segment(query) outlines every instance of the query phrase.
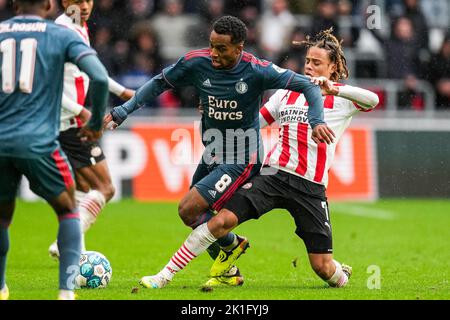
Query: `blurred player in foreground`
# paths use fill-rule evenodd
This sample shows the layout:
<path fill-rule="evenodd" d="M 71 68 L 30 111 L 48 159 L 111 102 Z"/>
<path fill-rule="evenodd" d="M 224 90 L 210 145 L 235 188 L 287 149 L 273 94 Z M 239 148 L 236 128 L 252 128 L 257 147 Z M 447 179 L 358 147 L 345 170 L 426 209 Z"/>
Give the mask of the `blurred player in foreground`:
<path fill-rule="evenodd" d="M 102 120 L 108 97 L 108 83 L 107 72 L 98 59 L 94 50 L 88 47 L 73 31 L 57 26 L 53 22 L 43 19 L 51 6 L 49 0 L 15 0 L 14 4 L 17 16 L 0 24 L 0 45 L 2 61 L 0 100 L 0 186 L 0 299 L 5 300 L 10 296 L 5 280 L 7 253 L 9 249 L 9 230 L 15 207 L 15 199 L 22 174 L 28 178 L 31 190 L 46 200 L 52 207 L 58 216 L 59 228 L 57 237 L 60 251 L 59 268 L 59 300 L 74 300 L 74 276 L 79 269 L 81 238 L 79 214 L 75 201 L 74 194 L 75 185 L 69 163 L 57 140 L 59 132 L 59 126 L 63 85 L 64 62 L 73 62 L 91 78 L 93 116 L 89 123 L 81 130 L 80 135 L 88 141 L 94 141 L 101 137 Z"/>
<path fill-rule="evenodd" d="M 63 150 L 67 156 L 75 174 L 76 186 L 75 197 L 80 213 L 80 219 L 82 235 L 82 251 L 86 251 L 84 235 L 95 222 L 99 214 L 107 202 L 111 200 L 115 191 L 104 154 L 98 142 L 87 143 L 80 139 L 79 133 L 83 125 L 88 122 L 91 117 L 91 112 L 84 105 L 89 85 L 89 77 L 84 73 L 73 63 L 66 63 L 64 73 L 64 87 L 63 91 L 60 132 L 59 141 Z M 90 46 L 87 22 L 93 10 L 94 0 L 63 0 L 62 2 L 65 12 L 54 21 L 56 23 L 74 31 L 86 45 Z M 109 78 L 109 91 L 122 99 L 128 100 L 134 95 L 134 91 L 126 88 Z M 49 248 L 49 254 L 54 258 L 60 257 L 56 240 Z"/>
<path fill-rule="evenodd" d="M 333 134 L 323 121 L 323 103 L 319 86 L 314 84 L 306 77 L 288 70 L 282 69 L 270 62 L 261 60 L 242 50 L 248 33 L 244 23 L 236 17 L 224 16 L 215 21 L 210 37 L 210 48 L 190 52 L 173 65 L 168 67 L 137 91 L 136 96 L 124 105 L 116 107 L 105 118 L 105 126 L 114 128 L 125 120 L 127 116 L 164 91 L 172 88 L 194 85 L 199 93 L 203 109 L 202 124 L 202 139 L 206 149 L 194 175 L 191 189 L 181 201 L 178 209 L 180 217 L 187 226 L 194 228 L 206 222 L 213 216 L 213 212 L 218 212 L 237 189 L 248 179 L 258 173 L 261 167 L 263 153 L 259 125 L 258 113 L 264 91 L 270 89 L 287 89 L 303 92 L 310 105 L 308 116 L 316 140 L 332 142 Z M 215 260 L 210 273 L 212 277 L 223 277 L 223 282 L 232 285 L 241 285 L 243 280 L 238 269 L 218 256 L 220 248 L 216 245 L 209 249 L 210 254 Z M 191 256 L 187 252 L 174 257 L 163 275 L 157 278 L 145 277 L 141 278 L 141 284 L 148 288 L 164 286 L 178 269 L 182 269 Z M 244 252 L 248 246 L 248 240 L 231 233 L 227 233 L 217 239 L 218 243 L 225 251 L 238 256 Z"/>
<path fill-rule="evenodd" d="M 332 287 L 345 287 L 352 272 L 351 267 L 342 265 L 333 258 L 331 225 L 326 194 L 328 175 L 338 141 L 350 123 L 353 115 L 361 111 L 371 111 L 378 103 L 378 96 L 367 90 L 337 83 L 341 79 L 349 77 L 346 62 L 340 42 L 327 30 L 318 34 L 314 40 L 307 39 L 306 44 L 308 49 L 305 64 L 305 72 L 312 82 L 320 85 L 324 96 L 325 120 L 336 135 L 336 141 L 329 145 L 322 143 L 317 145 L 313 140 L 311 127 L 305 114 L 309 110 L 308 103 L 303 94 L 288 90 L 278 90 L 260 111 L 260 126 L 264 127 L 277 121 L 281 129 L 278 142 L 267 158 L 268 165 L 262 169 L 261 174 L 251 179 L 235 193 L 218 214 L 195 229 L 172 259 L 183 257 L 188 262 L 203 252 L 210 244 L 230 232 L 241 223 L 251 219 L 256 219 L 275 208 L 282 208 L 288 210 L 294 219 L 297 227 L 296 234 L 305 242 L 311 266 L 318 275 Z M 170 261 L 165 268 L 152 278 L 154 283 L 161 283 L 165 285 L 173 278 L 175 272 L 167 272 L 174 267 Z M 220 256 L 232 263 L 240 256 L 222 251 Z M 209 279 L 206 285 L 213 286 L 222 284 L 221 277 Z M 161 282 L 161 277 L 169 280 Z M 177 272 L 184 268 L 176 268 Z M 170 279 L 165 278 L 170 275 Z"/>

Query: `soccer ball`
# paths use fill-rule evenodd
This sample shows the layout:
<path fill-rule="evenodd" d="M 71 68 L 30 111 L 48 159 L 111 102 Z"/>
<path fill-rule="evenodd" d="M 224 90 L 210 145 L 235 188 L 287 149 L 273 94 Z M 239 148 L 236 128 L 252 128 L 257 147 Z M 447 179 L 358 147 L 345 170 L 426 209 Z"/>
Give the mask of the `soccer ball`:
<path fill-rule="evenodd" d="M 111 280 L 112 274 L 112 268 L 110 263 L 106 257 L 102 254 L 98 252 L 92 251 L 88 251 L 81 254 L 79 266 L 80 266 L 79 273 L 76 278 L 76 283 L 77 287 L 82 288 L 88 288 L 92 289 L 99 288 L 105 288 Z"/>

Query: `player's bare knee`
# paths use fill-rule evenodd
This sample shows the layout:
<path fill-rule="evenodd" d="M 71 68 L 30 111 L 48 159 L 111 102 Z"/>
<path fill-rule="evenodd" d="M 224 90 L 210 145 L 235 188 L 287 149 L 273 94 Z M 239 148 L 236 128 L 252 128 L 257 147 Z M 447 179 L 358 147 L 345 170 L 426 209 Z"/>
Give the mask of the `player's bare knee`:
<path fill-rule="evenodd" d="M 101 191 L 105 198 L 106 202 L 110 201 L 114 196 L 116 191 L 114 186 L 110 183 L 111 184 L 107 184 Z"/>
<path fill-rule="evenodd" d="M 229 232 L 233 229 L 238 226 L 239 222 L 238 218 L 235 213 L 227 209 L 222 209 L 220 213 L 219 212 L 219 216 L 223 217 L 224 223 L 224 229 L 228 232 Z"/>
<path fill-rule="evenodd" d="M 187 201 L 181 201 L 179 204 L 178 208 L 178 212 L 181 219 L 186 226 L 191 226 L 195 223 L 195 219 L 193 219 L 191 214 L 190 213 L 191 209 Z"/>
<path fill-rule="evenodd" d="M 216 238 L 220 238 L 226 235 L 227 233 L 224 227 L 225 225 L 225 221 L 223 217 L 219 216 L 215 216 L 209 221 L 208 222 L 208 228 L 212 235 L 213 234 Z"/>
<path fill-rule="evenodd" d="M 220 238 L 226 235 L 234 229 L 238 224 L 238 220 L 236 216 L 232 212 L 225 209 L 222 209 L 219 214 L 213 217 L 208 223 L 208 228 L 213 235 L 217 238 Z"/>

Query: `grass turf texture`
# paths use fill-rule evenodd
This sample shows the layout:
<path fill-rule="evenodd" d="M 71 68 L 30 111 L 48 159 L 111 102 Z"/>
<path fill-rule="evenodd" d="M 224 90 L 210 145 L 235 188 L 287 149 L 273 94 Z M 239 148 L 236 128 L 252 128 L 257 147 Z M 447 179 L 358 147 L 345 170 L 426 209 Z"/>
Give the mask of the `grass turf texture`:
<path fill-rule="evenodd" d="M 176 203 L 140 203 L 133 201 L 124 201 L 108 205 L 86 237 L 88 250 L 100 251 L 110 260 L 113 270 L 112 280 L 107 289 L 77 291 L 79 300 L 117 299 L 194 300 L 208 299 L 229 300 L 266 299 L 273 300 L 330 299 L 450 299 L 450 291 L 448 263 L 450 258 L 449 243 L 450 201 L 418 201 L 383 200 L 375 203 L 332 203 L 330 209 L 334 235 L 334 251 L 336 260 L 353 266 L 353 276 L 345 289 L 330 289 L 311 270 L 303 243 L 294 233 L 295 227 L 289 214 L 281 210 L 274 211 L 258 220 L 250 221 L 237 228 L 236 232 L 249 238 L 251 247 L 237 262 L 245 278 L 244 286 L 237 288 L 216 288 L 208 293 L 200 291 L 201 284 L 206 281 L 212 261 L 206 253 L 195 260 L 176 276 L 172 283 L 162 290 L 151 290 L 138 287 L 138 281 L 143 276 L 157 273 L 167 262 L 190 232 L 178 217 Z M 58 263 L 48 256 L 47 249 L 57 234 L 57 221 L 49 206 L 43 203 L 27 203 L 19 202 L 10 231 L 11 246 L 8 258 L 7 281 L 12 299 L 56 299 Z M 381 289 L 368 290 L 367 283 L 371 274 L 366 271 L 370 265 L 379 266 L 381 273 Z"/>

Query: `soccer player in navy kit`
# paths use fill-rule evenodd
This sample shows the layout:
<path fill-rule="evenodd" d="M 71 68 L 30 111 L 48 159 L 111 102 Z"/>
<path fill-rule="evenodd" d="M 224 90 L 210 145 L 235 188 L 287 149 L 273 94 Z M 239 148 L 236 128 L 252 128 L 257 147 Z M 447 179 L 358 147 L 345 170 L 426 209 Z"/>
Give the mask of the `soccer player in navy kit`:
<path fill-rule="evenodd" d="M 28 178 L 32 190 L 47 201 L 55 210 L 59 221 L 58 240 L 60 252 L 59 269 L 59 300 L 74 300 L 74 279 L 79 268 L 81 237 L 79 216 L 74 197 L 74 182 L 70 166 L 57 141 L 59 126 L 63 84 L 64 62 L 73 62 L 91 78 L 93 115 L 89 123 L 81 131 L 82 137 L 88 141 L 94 141 L 101 137 L 102 120 L 108 97 L 108 83 L 107 72 L 96 56 L 95 51 L 88 47 L 73 31 L 57 26 L 53 22 L 43 19 L 51 6 L 49 0 L 16 0 L 14 3 L 18 16 L 0 23 L 0 61 L 2 65 L 0 77 L 0 173 L 0 252 L 0 300 L 8 300 L 9 294 L 5 279 L 7 253 L 9 249 L 9 230 L 15 207 L 15 199 L 22 174 Z"/>
<path fill-rule="evenodd" d="M 243 51 L 247 30 L 243 22 L 233 16 L 226 16 L 219 19 L 214 23 L 210 38 L 210 48 L 190 52 L 173 65 L 168 67 L 138 90 L 134 98 L 123 105 L 114 108 L 104 119 L 105 127 L 114 128 L 121 124 L 127 116 L 164 91 L 172 88 L 193 85 L 199 92 L 203 110 L 202 122 L 203 142 L 206 148 L 201 161 L 194 175 L 191 189 L 181 201 L 179 205 L 179 214 L 186 225 L 195 228 L 211 218 L 246 180 L 260 171 L 262 154 L 259 128 L 259 109 L 264 91 L 270 89 L 288 89 L 302 92 L 308 100 L 310 107 L 308 117 L 314 132 L 315 140 L 330 143 L 333 139 L 333 133 L 323 121 L 323 104 L 319 86 L 312 84 L 307 77 L 280 68 L 270 62 L 261 60 Z M 216 245 L 209 248 L 210 255 L 216 259 L 211 269 L 211 276 L 215 278 L 222 277 L 222 282 L 232 285 L 241 285 L 243 280 L 236 267 L 227 263 L 226 255 L 240 256 L 248 246 L 248 240 L 231 233 L 216 241 L 226 254 L 223 260 L 219 255 L 220 248 Z M 140 284 L 148 288 L 160 288 L 172 279 L 171 273 L 183 268 L 190 253 L 186 251 L 185 256 L 175 257 L 171 260 L 167 275 L 159 277 L 143 277 Z"/>

